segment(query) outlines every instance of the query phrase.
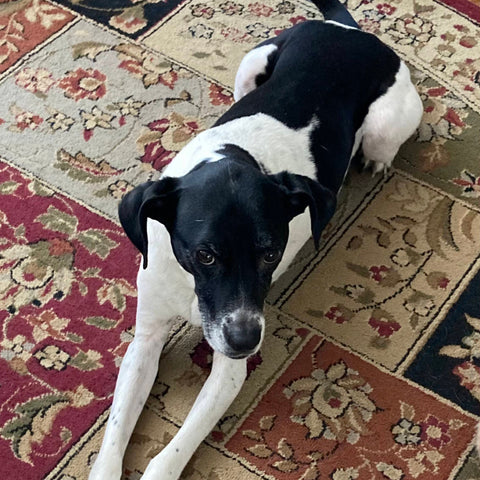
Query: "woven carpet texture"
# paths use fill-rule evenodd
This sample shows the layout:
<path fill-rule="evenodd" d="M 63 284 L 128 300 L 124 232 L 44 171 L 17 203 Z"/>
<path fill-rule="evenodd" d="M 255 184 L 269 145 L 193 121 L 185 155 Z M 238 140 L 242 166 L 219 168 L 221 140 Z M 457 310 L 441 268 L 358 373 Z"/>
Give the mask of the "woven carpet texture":
<path fill-rule="evenodd" d="M 249 359 L 248 378 L 240 395 L 195 454 L 182 475 L 183 480 L 479 480 L 480 460 L 474 449 L 475 426 L 480 417 L 480 0 L 348 0 L 348 8 L 364 30 L 376 35 L 406 60 L 425 107 L 421 126 L 401 150 L 386 176 L 352 170 L 345 181 L 336 214 L 324 232 L 318 252 L 309 241 L 286 274 L 272 287 L 266 305 L 267 333 L 260 353 Z M 231 105 L 234 76 L 241 57 L 255 45 L 297 23 L 322 16 L 308 0 L 0 0 L 0 405 L 0 478 L 10 480 L 85 480 L 101 444 L 120 362 L 135 333 L 136 273 L 141 257 L 122 231 L 116 214 L 119 199 L 137 184 L 155 178 L 185 144 L 208 127 Z M 139 480 L 148 462 L 167 444 L 181 425 L 210 370 L 212 351 L 198 330 L 179 318 L 161 358 L 157 380 L 131 439 L 124 461 L 124 480 Z"/>

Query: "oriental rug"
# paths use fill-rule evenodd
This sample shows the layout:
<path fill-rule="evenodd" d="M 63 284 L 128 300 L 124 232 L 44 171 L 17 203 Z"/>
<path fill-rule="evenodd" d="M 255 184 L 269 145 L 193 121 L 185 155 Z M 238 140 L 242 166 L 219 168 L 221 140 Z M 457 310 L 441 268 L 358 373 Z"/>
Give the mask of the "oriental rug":
<path fill-rule="evenodd" d="M 324 232 L 319 251 L 307 242 L 288 272 L 272 287 L 266 307 L 267 333 L 261 352 L 249 360 L 249 376 L 240 395 L 196 453 L 181 477 L 186 480 L 344 480 L 365 479 L 472 480 L 480 478 L 480 460 L 474 449 L 475 426 L 480 417 L 480 15 L 479 0 L 348 0 L 348 7 L 363 29 L 377 35 L 407 62 L 424 104 L 423 124 L 401 150 L 390 173 L 383 177 L 352 171 L 346 180 L 335 216 Z M 116 212 L 119 199 L 136 185 L 157 176 L 186 142 L 211 125 L 232 103 L 233 79 L 241 57 L 256 44 L 305 19 L 322 18 L 307 0 L 61 0 L 4 0 L 0 2 L 0 214 L 0 452 L 2 480 L 86 480 L 101 443 L 119 365 L 135 333 L 136 271 L 141 259 L 120 228 Z M 158 377 L 125 455 L 123 480 L 139 480 L 146 465 L 177 432 L 209 372 L 212 352 L 199 331 L 178 318 L 161 359 Z"/>

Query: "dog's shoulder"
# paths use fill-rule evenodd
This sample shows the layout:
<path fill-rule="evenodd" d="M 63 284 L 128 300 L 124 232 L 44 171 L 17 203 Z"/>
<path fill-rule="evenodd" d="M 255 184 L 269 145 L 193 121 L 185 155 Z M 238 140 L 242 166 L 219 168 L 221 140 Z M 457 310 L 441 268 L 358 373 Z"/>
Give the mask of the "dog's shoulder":
<path fill-rule="evenodd" d="M 209 162 L 218 161 L 224 158 L 224 149 L 226 145 L 234 145 L 248 152 L 259 165 L 264 172 L 274 174 L 286 171 L 303 175 L 316 179 L 316 170 L 310 148 L 311 138 L 311 133 L 316 124 L 315 118 L 304 128 L 292 129 L 273 117 L 262 113 L 258 113 L 250 116 L 236 118 L 201 133 L 181 150 L 164 171 L 164 175 L 179 177 L 184 175 L 203 162 Z"/>

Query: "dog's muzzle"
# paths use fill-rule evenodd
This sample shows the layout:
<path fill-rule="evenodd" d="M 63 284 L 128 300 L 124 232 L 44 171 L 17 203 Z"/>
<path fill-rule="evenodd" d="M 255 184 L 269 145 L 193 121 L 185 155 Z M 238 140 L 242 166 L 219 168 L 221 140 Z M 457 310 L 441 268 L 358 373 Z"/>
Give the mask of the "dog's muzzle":
<path fill-rule="evenodd" d="M 237 311 L 224 317 L 222 328 L 223 337 L 228 351 L 231 358 L 243 358 L 256 352 L 260 346 L 263 337 L 264 321 L 263 315 L 246 311 Z"/>

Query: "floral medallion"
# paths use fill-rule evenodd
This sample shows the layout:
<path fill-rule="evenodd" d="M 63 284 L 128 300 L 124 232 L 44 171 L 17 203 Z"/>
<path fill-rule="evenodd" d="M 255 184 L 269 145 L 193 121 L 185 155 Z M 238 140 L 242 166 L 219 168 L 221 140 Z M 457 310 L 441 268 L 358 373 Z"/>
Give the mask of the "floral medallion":
<path fill-rule="evenodd" d="M 291 479 L 331 479 L 338 480 L 368 478 L 375 472 L 383 474 L 377 478 L 399 479 L 406 478 L 425 479 L 444 478 L 442 471 L 449 471 L 446 462 L 456 463 L 457 455 L 471 442 L 471 431 L 468 426 L 474 424 L 474 420 L 447 406 L 398 379 L 382 373 L 372 366 L 317 337 L 312 337 L 301 352 L 258 403 L 226 446 L 237 455 L 245 455 L 250 463 L 275 478 Z"/>
<path fill-rule="evenodd" d="M 5 140 L 0 147 L 0 153 L 15 164 L 20 162 L 41 178 L 49 180 L 49 170 L 37 159 L 38 145 L 42 145 L 42 159 L 57 172 L 56 185 L 86 203 L 116 219 L 118 199 L 133 186 L 156 176 L 195 135 L 209 126 L 233 101 L 231 93 L 219 86 L 196 77 L 189 71 L 137 45 L 126 43 L 94 26 L 80 22 L 69 30 L 61 40 L 51 42 L 43 51 L 49 60 L 33 59 L 0 85 L 0 92 L 10 100 L 0 107 L 0 132 Z M 85 190 L 85 184 L 93 187 L 93 191 Z"/>

